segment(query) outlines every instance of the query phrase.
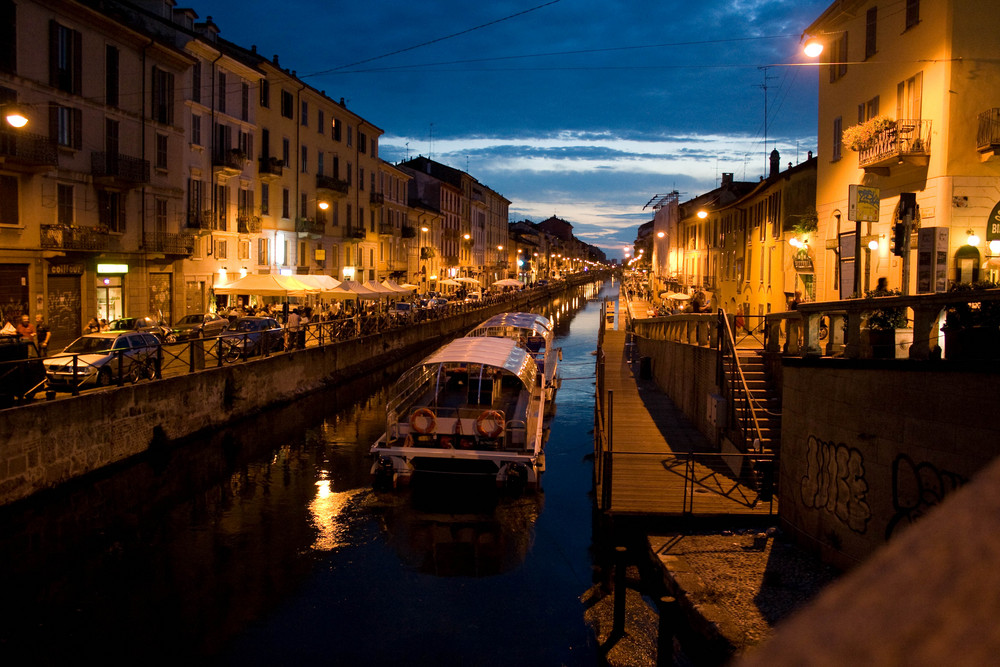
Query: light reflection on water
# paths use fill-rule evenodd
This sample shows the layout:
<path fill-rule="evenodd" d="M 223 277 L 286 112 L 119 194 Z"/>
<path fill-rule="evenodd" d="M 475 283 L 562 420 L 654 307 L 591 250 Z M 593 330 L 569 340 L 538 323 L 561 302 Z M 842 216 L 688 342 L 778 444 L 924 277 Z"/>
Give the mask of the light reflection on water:
<path fill-rule="evenodd" d="M 28 653 L 40 663 L 66 658 L 147 656 L 152 646 L 158 659 L 204 657 L 226 664 L 278 664 L 317 660 L 325 664 L 511 664 L 596 664 L 597 657 L 579 598 L 591 584 L 591 466 L 586 457 L 592 451 L 593 367 L 600 304 L 579 296 L 560 299 L 550 311 L 563 352 L 563 384 L 556 401 L 542 494 L 509 499 L 481 489 L 461 492 L 462 504 L 435 502 L 435 497 L 375 493 L 370 489 L 368 447 L 384 429 L 385 389 L 406 365 L 297 403 L 178 450 L 153 457 L 112 476 L 69 489 L 32 508 L 0 517 L 0 566 L 11 581 L 0 617 L 0 652 L 10 657 Z"/>

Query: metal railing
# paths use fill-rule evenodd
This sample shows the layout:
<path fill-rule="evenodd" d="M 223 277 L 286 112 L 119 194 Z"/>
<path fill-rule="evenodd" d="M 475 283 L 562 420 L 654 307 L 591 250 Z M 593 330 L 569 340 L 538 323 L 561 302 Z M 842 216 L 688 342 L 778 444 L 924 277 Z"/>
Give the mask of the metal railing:
<path fill-rule="evenodd" d="M 205 369 L 308 348 L 330 345 L 412 326 L 419 323 L 447 318 L 459 314 L 488 308 L 506 301 L 520 293 L 493 293 L 480 300 L 467 302 L 451 302 L 439 308 L 415 310 L 410 316 L 399 316 L 389 312 L 359 313 L 326 317 L 321 313 L 294 333 L 283 328 L 281 332 L 240 332 L 226 331 L 217 336 L 192 339 L 171 343 L 160 343 L 147 365 L 130 363 L 121 351 L 115 351 L 116 359 L 105 365 L 109 374 L 107 385 L 118 386 L 145 378 L 158 379 L 200 371 Z M 24 378 L 33 373 L 37 374 L 41 359 L 31 358 L 0 363 L 0 381 Z M 80 373 L 86 369 L 86 363 L 79 360 L 79 355 L 73 355 L 69 363 L 79 370 L 72 374 L 81 380 L 59 386 L 75 396 L 89 387 Z M 19 380 L 16 392 L 10 392 L 15 403 L 21 402 L 45 387 L 38 384 L 40 378 L 29 387 Z"/>

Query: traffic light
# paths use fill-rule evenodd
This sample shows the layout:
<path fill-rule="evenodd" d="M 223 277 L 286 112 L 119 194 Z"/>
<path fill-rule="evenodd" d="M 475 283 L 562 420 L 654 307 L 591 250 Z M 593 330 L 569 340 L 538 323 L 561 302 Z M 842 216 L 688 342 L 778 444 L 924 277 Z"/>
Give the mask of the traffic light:
<path fill-rule="evenodd" d="M 902 257 L 904 254 L 904 242 L 906 230 L 906 226 L 903 222 L 898 222 L 893 225 L 892 248 L 891 250 L 893 254 Z"/>

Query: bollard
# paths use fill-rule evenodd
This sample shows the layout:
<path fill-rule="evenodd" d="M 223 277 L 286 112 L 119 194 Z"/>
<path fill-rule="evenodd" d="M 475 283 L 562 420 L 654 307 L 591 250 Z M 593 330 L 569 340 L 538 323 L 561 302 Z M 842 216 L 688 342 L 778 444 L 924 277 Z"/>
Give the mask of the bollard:
<path fill-rule="evenodd" d="M 659 616 L 658 623 L 657 652 L 657 667 L 664 667 L 673 665 L 674 639 L 674 628 L 676 621 L 676 599 L 671 596 L 662 596 L 658 602 L 658 612 Z"/>
<path fill-rule="evenodd" d="M 616 636 L 624 636 L 625 622 L 626 598 L 626 561 L 627 549 L 623 546 L 619 546 L 615 548 L 615 575 L 613 609 L 613 625 L 612 634 Z"/>

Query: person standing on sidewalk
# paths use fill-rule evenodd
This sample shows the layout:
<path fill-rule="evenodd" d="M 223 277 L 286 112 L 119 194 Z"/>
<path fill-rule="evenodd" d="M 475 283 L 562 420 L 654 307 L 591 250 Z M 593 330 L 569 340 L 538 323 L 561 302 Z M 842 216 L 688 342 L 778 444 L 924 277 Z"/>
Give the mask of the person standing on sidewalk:
<path fill-rule="evenodd" d="M 39 357 L 46 357 L 48 353 L 48 348 L 51 336 L 51 331 L 48 325 L 44 323 L 43 315 L 39 313 L 35 318 L 35 330 L 36 344 Z"/>
<path fill-rule="evenodd" d="M 285 332 L 285 352 L 290 351 L 296 347 L 298 333 L 301 321 L 298 308 L 296 307 L 289 312 L 286 323 Z"/>

